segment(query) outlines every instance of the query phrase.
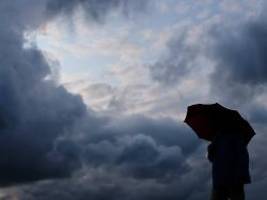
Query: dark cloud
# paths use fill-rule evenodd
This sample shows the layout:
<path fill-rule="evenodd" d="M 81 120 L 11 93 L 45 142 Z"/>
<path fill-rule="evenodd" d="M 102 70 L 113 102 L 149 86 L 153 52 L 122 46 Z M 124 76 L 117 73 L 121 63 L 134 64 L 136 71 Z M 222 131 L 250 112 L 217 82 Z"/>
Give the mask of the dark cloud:
<path fill-rule="evenodd" d="M 53 153 L 55 140 L 73 125 L 78 120 L 85 115 L 86 108 L 79 96 L 74 96 L 69 93 L 62 87 L 58 87 L 51 81 L 44 80 L 50 73 L 49 66 L 41 52 L 35 48 L 27 49 L 23 49 L 23 41 L 18 34 L 6 33 L 2 29 L 0 43 L 2 43 L 0 65 L 0 91 L 1 95 L 0 102 L 1 111 L 0 115 L 4 122 L 4 126 L 1 128 L 0 145 L 0 153 L 1 157 L 0 164 L 0 185 L 7 185 L 20 182 L 37 180 L 43 178 L 67 176 L 76 167 L 75 160 L 66 158 L 58 152 L 60 159 Z M 13 44 L 5 42 L 6 38 L 17 42 Z"/>
<path fill-rule="evenodd" d="M 231 101 L 237 105 L 247 101 L 251 101 L 254 96 L 262 92 L 267 80 L 266 60 L 267 41 L 266 37 L 267 35 L 266 22 L 261 19 L 254 19 L 234 27 L 228 27 L 214 26 L 211 32 L 211 37 L 214 41 L 210 54 L 216 62 L 215 70 L 211 76 L 212 93 L 222 97 L 227 101 Z"/>
<path fill-rule="evenodd" d="M 96 131 L 97 134 L 91 133 L 88 137 L 88 143 L 82 146 L 86 146 L 85 153 L 86 162 L 97 167 L 102 166 L 115 166 L 127 175 L 132 175 L 139 178 L 154 178 L 163 179 L 167 177 L 171 174 L 181 174 L 188 170 L 185 159 L 199 147 L 199 142 L 196 136 L 186 129 L 170 119 L 153 120 L 140 116 L 134 116 L 136 117 L 125 118 L 121 120 L 112 120 L 106 124 L 102 124 L 102 127 Z"/>
<path fill-rule="evenodd" d="M 129 143 L 124 146 L 121 155 L 118 156 L 117 162 L 118 166 L 122 165 L 123 173 L 127 175 L 131 174 L 135 177 L 142 179 L 143 178 L 156 178 L 165 179 L 177 177 L 176 175 L 184 174 L 188 170 L 190 170 L 189 166 L 186 164 L 185 159 L 181 153 L 180 147 L 176 146 L 168 147 L 157 145 L 155 141 L 151 138 L 147 136 L 142 135 L 138 135 L 132 138 L 129 138 Z"/>
<path fill-rule="evenodd" d="M 216 74 L 226 74 L 227 78 L 232 81 L 239 83 L 252 85 L 252 86 L 266 83 L 267 71 L 266 66 L 267 58 L 266 54 L 267 46 L 267 33 L 266 22 L 260 20 L 256 21 L 252 21 L 240 26 L 234 28 L 228 29 L 227 28 L 223 31 L 219 27 L 213 37 L 216 38 L 216 43 L 214 48 L 215 52 L 215 58 L 219 65 L 216 70 Z"/>
<path fill-rule="evenodd" d="M 208 193 L 207 187 L 209 187 L 208 162 L 198 162 L 204 157 L 198 158 L 199 153 L 203 150 L 203 146 L 195 145 L 195 152 L 191 154 L 191 159 L 181 152 L 181 147 L 177 145 L 173 145 L 167 146 L 146 133 L 140 134 L 128 134 L 124 131 L 124 135 L 117 135 L 115 140 L 103 140 L 88 144 L 85 152 L 88 160 L 85 168 L 70 179 L 60 180 L 52 180 L 48 182 L 41 182 L 31 186 L 26 186 L 20 189 L 18 195 L 19 199 L 38 199 L 42 200 L 51 199 L 89 199 L 116 199 L 120 198 L 125 199 L 139 200 L 154 199 L 166 199 L 199 200 L 207 197 Z"/>
<path fill-rule="evenodd" d="M 93 117 L 81 120 L 78 124 L 79 128 L 75 128 L 76 132 L 75 135 L 68 135 L 71 137 L 75 136 L 76 145 L 65 138 L 57 140 L 57 151 L 70 160 L 75 160 L 79 155 L 83 167 L 75 172 L 71 178 L 60 180 L 53 180 L 33 184 L 19 188 L 17 195 L 19 199 L 86 199 L 89 197 L 93 199 L 148 199 L 152 198 L 161 199 L 190 199 L 191 191 L 195 190 L 196 194 L 200 195 L 199 200 L 208 194 L 206 193 L 202 194 L 197 192 L 199 188 L 206 188 L 209 183 L 209 179 L 207 167 L 209 161 L 199 162 L 204 157 L 198 158 L 199 153 L 204 150 L 198 138 L 189 128 L 170 119 L 152 119 L 137 115 L 139 116 L 125 117 L 120 119 L 102 118 Z M 195 184 L 201 182 L 202 185 Z M 201 175 L 196 176 L 199 172 Z"/>
<path fill-rule="evenodd" d="M 85 132 L 91 129 L 91 133 L 86 136 L 86 140 L 82 139 L 85 144 L 102 144 L 107 147 L 100 148 L 102 152 L 105 149 L 109 149 L 108 143 L 112 144 L 116 144 L 115 147 L 119 147 L 119 144 L 123 144 L 133 140 L 135 135 L 143 135 L 149 137 L 145 139 L 144 138 L 145 142 L 149 138 L 159 144 L 167 147 L 178 146 L 181 148 L 182 153 L 187 155 L 193 152 L 197 148 L 199 141 L 196 136 L 192 134 L 191 130 L 186 128 L 185 125 L 182 125 L 168 118 L 156 119 L 152 119 L 145 117 L 141 115 L 137 115 L 129 117 L 124 117 L 112 119 L 110 118 L 94 120 L 92 125 L 87 123 L 81 128 L 80 132 Z"/>
<path fill-rule="evenodd" d="M 33 30 L 41 26 L 53 17 L 62 14 L 71 14 L 79 4 L 85 9 L 87 14 L 94 20 L 99 20 L 109 12 L 109 10 L 117 8 L 126 13 L 131 9 L 135 9 L 144 4 L 140 1 L 136 2 L 115 0 L 107 1 L 83 1 L 62 1 L 58 0 L 54 1 L 38 1 L 26 0 L 24 1 L 1 1 L 0 4 L 0 67 L 0 118 L 1 122 L 0 137 L 0 185 L 5 186 L 43 179 L 69 176 L 73 171 L 80 167 L 80 150 L 73 140 L 67 138 L 65 135 L 70 135 L 74 132 L 73 127 L 83 119 L 86 118 L 91 122 L 87 109 L 80 97 L 71 94 L 63 87 L 58 85 L 52 80 L 47 79 L 53 72 L 49 63 L 40 50 L 34 47 L 25 48 L 24 43 L 25 41 L 24 36 L 25 32 Z"/>

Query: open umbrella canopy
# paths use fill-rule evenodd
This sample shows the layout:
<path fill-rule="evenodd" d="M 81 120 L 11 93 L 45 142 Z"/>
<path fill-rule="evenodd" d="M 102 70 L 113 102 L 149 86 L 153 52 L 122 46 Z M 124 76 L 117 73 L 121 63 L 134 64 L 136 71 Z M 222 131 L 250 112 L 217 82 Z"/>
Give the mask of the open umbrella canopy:
<path fill-rule="evenodd" d="M 226 133 L 239 133 L 243 134 L 247 144 L 255 134 L 254 130 L 246 120 L 240 115 L 238 111 L 229 109 L 224 107 L 217 103 L 213 104 L 198 104 L 192 105 L 187 108 L 187 114 L 184 122 L 188 124 L 197 134 L 201 138 L 206 140 L 211 141 L 217 132 L 222 130 Z"/>

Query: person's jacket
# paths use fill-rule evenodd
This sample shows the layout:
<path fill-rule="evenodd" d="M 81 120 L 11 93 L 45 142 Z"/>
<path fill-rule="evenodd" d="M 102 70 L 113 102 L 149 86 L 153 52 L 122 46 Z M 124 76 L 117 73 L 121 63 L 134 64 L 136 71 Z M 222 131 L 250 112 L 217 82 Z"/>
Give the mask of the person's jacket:
<path fill-rule="evenodd" d="M 216 187 L 235 185 L 246 184 L 251 182 L 250 178 L 249 169 L 249 157 L 247 149 L 246 144 L 241 134 L 228 132 L 228 133 L 221 132 L 217 133 L 213 141 L 208 147 L 208 158 L 212 163 L 212 170 L 213 186 Z"/>

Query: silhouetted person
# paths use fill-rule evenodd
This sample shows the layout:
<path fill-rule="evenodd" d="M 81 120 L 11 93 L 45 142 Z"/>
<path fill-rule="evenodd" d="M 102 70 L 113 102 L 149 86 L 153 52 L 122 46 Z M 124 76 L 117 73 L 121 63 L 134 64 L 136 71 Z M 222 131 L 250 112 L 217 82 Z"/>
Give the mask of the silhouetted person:
<path fill-rule="evenodd" d="M 227 199 L 236 200 L 245 200 L 244 184 L 251 183 L 249 171 L 249 157 L 246 145 L 245 139 L 242 134 L 237 133 L 233 130 L 222 130 L 216 134 L 212 142 L 208 147 L 208 158 L 212 164 L 212 172 L 213 188 L 211 198 L 211 200 L 229 200 Z"/>

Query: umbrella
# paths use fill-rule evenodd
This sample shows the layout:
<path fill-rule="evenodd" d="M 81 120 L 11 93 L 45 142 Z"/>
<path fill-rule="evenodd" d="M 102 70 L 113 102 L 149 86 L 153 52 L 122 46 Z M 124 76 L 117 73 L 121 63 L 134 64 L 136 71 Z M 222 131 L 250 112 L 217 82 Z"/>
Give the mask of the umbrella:
<path fill-rule="evenodd" d="M 211 141 L 216 133 L 221 130 L 224 130 L 225 133 L 239 133 L 243 134 L 247 144 L 255 134 L 254 130 L 246 120 L 240 115 L 238 111 L 229 109 L 217 103 L 213 104 L 198 104 L 192 105 L 187 108 L 187 114 L 184 122 L 188 124 L 197 134 L 201 138 L 206 140 Z"/>

